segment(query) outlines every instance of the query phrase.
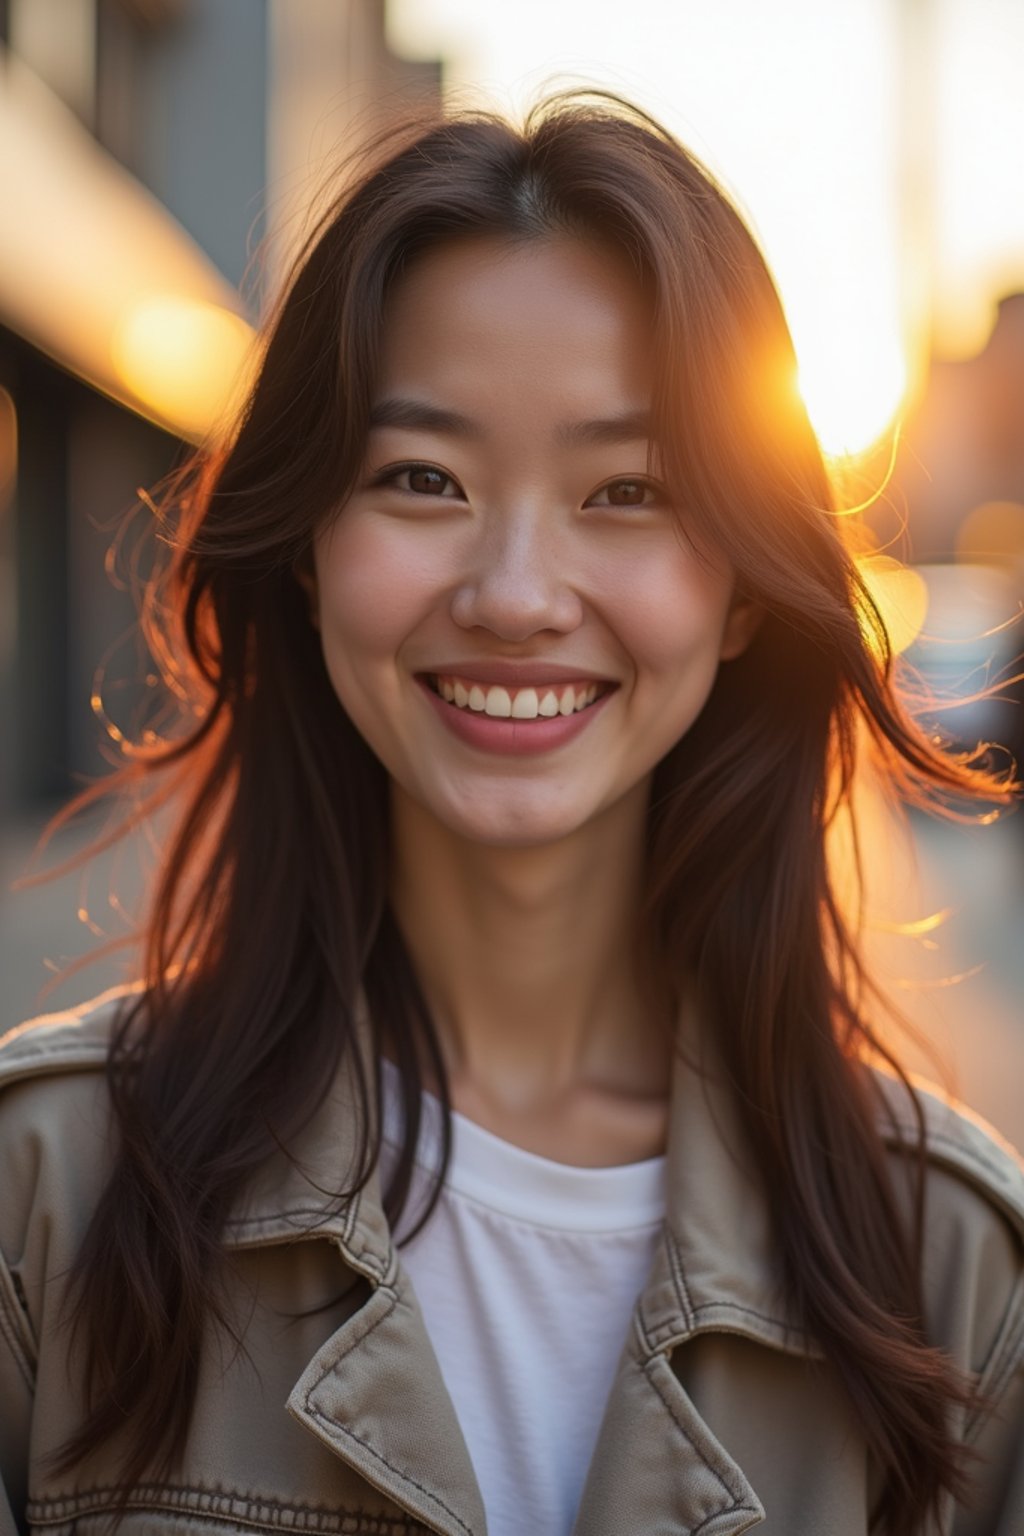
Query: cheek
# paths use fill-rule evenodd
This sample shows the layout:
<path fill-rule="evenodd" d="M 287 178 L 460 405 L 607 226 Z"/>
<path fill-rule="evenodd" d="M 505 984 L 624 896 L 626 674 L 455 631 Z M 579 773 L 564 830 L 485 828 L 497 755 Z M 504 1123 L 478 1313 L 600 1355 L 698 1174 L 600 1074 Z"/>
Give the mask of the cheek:
<path fill-rule="evenodd" d="M 350 522 L 339 522 L 317 549 L 317 574 L 325 652 L 343 647 L 348 658 L 392 655 L 403 637 L 413 628 L 437 592 L 438 574 L 409 541 L 388 537 L 386 531 L 354 516 Z"/>
<path fill-rule="evenodd" d="M 683 681 L 681 669 L 689 667 L 697 684 L 699 675 L 709 671 L 713 681 L 729 608 L 731 587 L 725 578 L 710 574 L 690 555 L 674 545 L 671 551 L 663 549 L 659 560 L 622 560 L 616 568 L 613 600 L 615 628 L 641 671 L 654 681 Z"/>

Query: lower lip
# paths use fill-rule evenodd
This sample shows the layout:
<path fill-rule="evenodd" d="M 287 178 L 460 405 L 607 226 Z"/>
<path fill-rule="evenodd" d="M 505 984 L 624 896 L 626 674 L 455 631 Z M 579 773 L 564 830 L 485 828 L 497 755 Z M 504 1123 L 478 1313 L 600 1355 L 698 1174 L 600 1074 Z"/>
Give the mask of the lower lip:
<path fill-rule="evenodd" d="M 539 754 L 551 750 L 575 739 L 594 721 L 617 690 L 611 689 L 584 709 L 567 716 L 543 717 L 527 720 L 493 717 L 449 704 L 424 681 L 417 677 L 417 682 L 444 726 L 463 742 L 484 751 L 514 756 Z"/>

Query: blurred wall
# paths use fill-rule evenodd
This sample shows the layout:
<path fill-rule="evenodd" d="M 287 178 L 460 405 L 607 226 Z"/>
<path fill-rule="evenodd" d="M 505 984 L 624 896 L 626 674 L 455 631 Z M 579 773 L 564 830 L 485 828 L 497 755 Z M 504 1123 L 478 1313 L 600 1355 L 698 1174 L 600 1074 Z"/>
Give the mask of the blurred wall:
<path fill-rule="evenodd" d="M 439 64 L 399 59 L 387 46 L 383 0 L 8 0 L 0 5 L 0 44 L 45 83 L 114 162 L 136 177 L 140 204 L 150 192 L 233 287 L 242 283 L 257 241 L 273 235 L 270 247 L 282 259 L 317 179 L 359 131 L 363 112 L 401 103 L 408 92 L 440 93 Z M 118 525 L 141 487 L 152 487 L 188 450 L 179 438 L 103 397 L 67 372 L 77 359 L 43 355 L 19 330 L 16 306 L 5 307 L 4 273 L 0 272 L 0 391 L 15 427 L 16 474 L 0 478 L 11 490 L 0 502 L 0 588 L 9 609 L 0 642 L 0 698 L 8 724 L 0 760 L 0 815 L 39 814 L 63 800 L 82 777 L 105 772 L 104 725 L 89 701 L 98 682 L 123 729 L 144 709 L 148 667 L 131 645 L 135 605 L 104 568 Z M 90 251 L 93 231 L 65 228 L 68 246 Z M 246 290 L 254 320 L 265 293 L 268 274 Z M 276 281 L 281 259 L 268 273 Z"/>

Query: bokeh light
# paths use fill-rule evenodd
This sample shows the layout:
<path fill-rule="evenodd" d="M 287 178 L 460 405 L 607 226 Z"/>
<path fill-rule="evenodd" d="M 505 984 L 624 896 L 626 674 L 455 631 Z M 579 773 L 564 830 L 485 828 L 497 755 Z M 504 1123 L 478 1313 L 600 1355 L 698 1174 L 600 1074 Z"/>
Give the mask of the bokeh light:
<path fill-rule="evenodd" d="M 860 574 L 883 620 L 893 654 L 897 654 L 907 649 L 923 630 L 928 610 L 929 598 L 927 585 L 920 573 L 888 555 L 876 554 L 860 557 L 857 562 Z"/>
<path fill-rule="evenodd" d="M 868 344 L 850 348 L 838 367 L 833 338 L 826 337 L 816 341 L 807 337 L 800 349 L 799 388 L 822 448 L 829 457 L 847 457 L 864 453 L 887 433 L 900 409 L 907 386 L 907 366 L 897 337 L 892 338 L 887 346 Z"/>
<path fill-rule="evenodd" d="M 125 310 L 115 328 L 111 346 L 112 362 L 120 381 L 138 399 L 147 413 L 163 421 L 172 422 L 189 437 L 201 438 L 232 420 L 245 389 L 253 341 L 253 329 L 238 315 L 219 306 L 170 293 L 138 301 Z"/>

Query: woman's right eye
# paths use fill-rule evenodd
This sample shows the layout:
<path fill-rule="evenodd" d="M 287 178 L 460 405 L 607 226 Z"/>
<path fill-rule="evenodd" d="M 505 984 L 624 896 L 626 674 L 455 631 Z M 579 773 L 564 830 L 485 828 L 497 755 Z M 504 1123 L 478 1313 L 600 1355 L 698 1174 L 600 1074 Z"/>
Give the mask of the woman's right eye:
<path fill-rule="evenodd" d="M 373 485 L 394 485 L 400 490 L 423 496 L 443 496 L 443 486 L 447 484 L 455 487 L 457 494 L 462 495 L 457 484 L 450 475 L 429 464 L 406 464 L 384 471 L 375 477 Z M 400 482 L 408 476 L 406 485 Z"/>

